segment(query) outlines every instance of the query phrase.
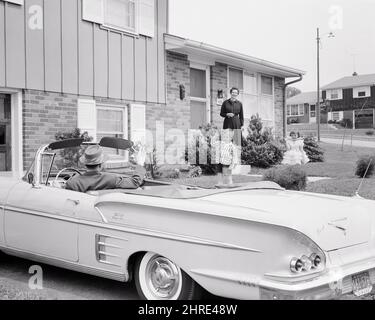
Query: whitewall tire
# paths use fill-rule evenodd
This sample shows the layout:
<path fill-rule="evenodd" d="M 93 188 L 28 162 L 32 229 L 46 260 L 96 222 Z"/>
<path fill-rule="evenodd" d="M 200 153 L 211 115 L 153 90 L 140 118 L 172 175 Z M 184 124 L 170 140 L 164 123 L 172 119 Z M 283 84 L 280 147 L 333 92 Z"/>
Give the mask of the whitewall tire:
<path fill-rule="evenodd" d="M 200 286 L 175 264 L 170 260 L 155 253 L 149 252 L 139 257 L 135 264 L 135 282 L 138 293 L 141 298 L 145 300 L 190 300 L 199 298 L 200 294 Z"/>

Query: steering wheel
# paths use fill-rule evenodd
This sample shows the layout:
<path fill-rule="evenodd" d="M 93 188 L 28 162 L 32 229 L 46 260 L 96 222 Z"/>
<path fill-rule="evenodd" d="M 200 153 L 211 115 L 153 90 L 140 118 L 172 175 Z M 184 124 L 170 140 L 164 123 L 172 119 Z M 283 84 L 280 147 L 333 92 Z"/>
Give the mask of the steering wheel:
<path fill-rule="evenodd" d="M 72 171 L 76 173 L 77 174 L 82 175 L 82 173 L 77 169 L 73 168 L 69 167 L 71 168 L 64 168 L 58 172 L 52 184 L 54 186 L 55 186 L 59 185 L 58 180 L 61 174 L 66 171 Z"/>

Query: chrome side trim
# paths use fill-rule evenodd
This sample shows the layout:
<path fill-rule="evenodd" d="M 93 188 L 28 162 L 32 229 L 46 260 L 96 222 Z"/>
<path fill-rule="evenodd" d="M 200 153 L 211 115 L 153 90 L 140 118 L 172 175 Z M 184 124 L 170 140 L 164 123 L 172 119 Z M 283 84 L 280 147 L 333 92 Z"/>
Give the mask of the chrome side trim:
<path fill-rule="evenodd" d="M 237 285 L 240 285 L 250 287 L 255 287 L 253 288 L 259 287 L 260 281 L 261 280 L 257 278 L 243 277 L 245 278 L 238 277 L 234 275 L 229 274 L 231 273 L 225 274 L 221 272 L 217 272 L 208 270 L 191 270 L 190 272 L 196 275 L 201 276 L 208 278 L 229 282 L 231 282 Z"/>
<path fill-rule="evenodd" d="M 108 223 L 108 221 L 104 215 L 101 211 L 97 206 L 94 206 L 94 207 L 100 215 L 103 221 L 103 222 Z"/>
<path fill-rule="evenodd" d="M 110 240 L 113 239 L 127 242 L 128 240 L 126 239 L 118 238 L 101 234 L 96 234 L 95 237 L 95 252 L 96 260 L 100 263 L 117 267 L 121 268 L 122 267 L 121 262 L 121 256 L 117 254 L 113 253 L 106 252 L 107 248 L 112 248 L 117 250 L 119 249 L 123 249 L 122 247 L 110 244 L 110 243 L 107 244 L 106 240 Z M 112 258 L 114 259 L 109 259 Z"/>
<path fill-rule="evenodd" d="M 36 216 L 40 216 L 52 219 L 68 222 L 75 223 L 79 223 L 79 221 L 77 218 L 73 218 L 56 214 L 50 214 L 40 211 L 27 209 L 25 208 L 19 208 L 11 206 L 7 206 L 4 208 L 8 211 L 19 213 L 23 213 L 32 215 Z"/>
<path fill-rule="evenodd" d="M 140 235 L 181 242 L 227 249 L 250 252 L 255 253 L 262 253 L 262 251 L 255 249 L 222 242 L 206 239 L 194 237 L 187 236 L 183 236 L 175 234 L 139 227 L 123 224 L 124 225 L 112 224 L 103 224 L 98 222 L 86 220 L 81 220 L 74 218 L 44 213 L 39 211 L 35 211 L 21 208 L 11 207 L 6 207 L 7 210 L 15 212 L 25 213 L 33 215 L 46 217 L 52 219 L 60 220 L 87 226 L 95 227 L 109 230 L 113 230 L 127 233 Z"/>
<path fill-rule="evenodd" d="M 127 282 L 129 278 L 128 274 L 118 272 L 110 271 L 100 268 L 96 268 L 85 265 L 81 265 L 77 263 L 72 262 L 56 258 L 46 257 L 32 253 L 6 247 L 0 246 L 0 249 L 5 253 L 9 255 L 18 257 L 33 261 L 50 265 L 57 267 L 74 271 L 82 273 L 89 274 L 100 277 L 115 280 L 121 282 Z"/>

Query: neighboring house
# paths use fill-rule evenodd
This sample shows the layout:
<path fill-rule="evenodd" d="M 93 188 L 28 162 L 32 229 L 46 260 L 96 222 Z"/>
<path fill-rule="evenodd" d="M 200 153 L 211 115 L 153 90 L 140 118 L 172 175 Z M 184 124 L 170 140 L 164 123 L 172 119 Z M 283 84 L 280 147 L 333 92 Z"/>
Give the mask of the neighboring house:
<path fill-rule="evenodd" d="M 305 73 L 302 71 L 207 44 L 167 34 L 165 40 L 167 55 L 167 104 L 170 112 L 178 114 L 177 127 L 187 129 L 196 129 L 200 126 L 211 122 L 221 128 L 224 119 L 220 117 L 220 111 L 223 100 L 230 97 L 229 91 L 231 87 L 238 87 L 241 93 L 239 99 L 243 102 L 245 119 L 249 120 L 253 115 L 259 114 L 263 121 L 265 126 L 273 128 L 276 135 L 282 136 L 286 116 L 284 108 L 285 78 L 297 77 Z M 179 94 L 179 88 L 182 84 L 186 92 L 185 98 L 181 100 Z"/>
<path fill-rule="evenodd" d="M 38 147 L 53 140 L 58 131 L 66 132 L 78 127 L 97 139 L 104 135 L 108 135 L 136 140 L 144 137 L 145 128 L 155 132 L 158 121 L 164 123 L 165 136 L 169 129 L 177 128 L 186 131 L 211 122 L 221 127 L 223 120 L 220 116 L 221 102 L 229 96 L 229 88 L 233 86 L 239 87 L 247 119 L 258 112 L 267 126 L 273 127 L 276 134 L 282 136 L 286 116 L 284 106 L 285 79 L 303 75 L 302 71 L 212 46 L 174 36 L 168 34 L 168 0 L 0 0 L 0 170 L 19 175 L 29 166 Z"/>
<path fill-rule="evenodd" d="M 328 116 L 328 120 L 338 121 L 343 120 L 350 120 L 350 123 L 354 123 L 354 128 L 375 128 L 375 74 L 361 75 L 357 75 L 356 73 L 352 76 L 342 78 L 323 87 L 323 92 L 322 94 L 327 106 Z"/>
<path fill-rule="evenodd" d="M 288 99 L 286 103 L 288 123 L 291 124 L 295 123 L 306 124 L 317 123 L 317 111 L 316 107 L 317 97 L 317 91 L 314 92 L 307 92 L 301 93 Z M 322 98 L 320 102 L 323 102 Z"/>

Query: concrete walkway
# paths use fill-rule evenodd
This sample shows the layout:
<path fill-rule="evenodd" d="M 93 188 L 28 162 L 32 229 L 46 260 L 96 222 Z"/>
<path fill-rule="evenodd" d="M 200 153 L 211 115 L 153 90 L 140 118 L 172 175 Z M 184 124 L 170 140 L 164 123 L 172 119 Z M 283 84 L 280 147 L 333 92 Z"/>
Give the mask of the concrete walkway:
<path fill-rule="evenodd" d="M 332 178 L 328 177 L 307 177 L 307 181 L 308 183 L 315 182 L 323 180 L 327 180 Z M 249 177 L 261 178 L 264 176 L 260 175 L 248 174 Z"/>
<path fill-rule="evenodd" d="M 352 141 L 351 139 L 347 137 L 344 142 L 344 145 L 355 146 L 360 147 L 375 148 L 375 142 L 373 141 L 368 141 L 353 139 Z M 335 144 L 342 145 L 342 139 L 328 138 L 321 138 L 321 141 L 327 143 L 331 144 Z"/>

